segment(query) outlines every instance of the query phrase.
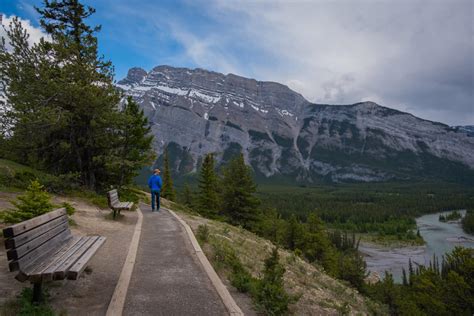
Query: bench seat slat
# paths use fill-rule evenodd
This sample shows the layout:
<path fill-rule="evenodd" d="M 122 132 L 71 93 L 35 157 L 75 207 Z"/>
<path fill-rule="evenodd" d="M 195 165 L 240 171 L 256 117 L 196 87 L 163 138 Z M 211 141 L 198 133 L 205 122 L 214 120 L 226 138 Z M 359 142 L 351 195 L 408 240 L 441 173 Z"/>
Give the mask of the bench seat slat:
<path fill-rule="evenodd" d="M 122 210 L 126 210 L 130 209 L 133 204 L 134 203 L 128 202 L 121 202 L 119 203 L 115 205 L 114 204 L 114 208 Z"/>
<path fill-rule="evenodd" d="M 42 275 L 42 279 L 45 280 L 52 280 L 53 278 L 54 273 L 65 261 L 69 259 L 70 256 L 74 254 L 77 250 L 81 248 L 87 240 L 87 236 L 82 236 L 78 242 L 76 243 L 71 247 L 57 260 L 41 273 Z"/>
<path fill-rule="evenodd" d="M 99 236 L 96 240 L 94 244 L 84 253 L 69 270 L 67 273 L 67 278 L 71 280 L 76 280 L 78 277 L 84 270 L 92 257 L 99 249 L 102 246 L 106 239 L 105 237 L 101 237 Z"/>
<path fill-rule="evenodd" d="M 58 234 L 54 237 L 49 240 L 48 242 L 41 245 L 24 256 L 17 260 L 14 260 L 9 263 L 9 267 L 12 272 L 20 269 L 20 267 L 27 267 L 31 264 L 39 261 L 37 260 L 45 254 L 49 254 L 59 248 L 60 248 L 64 241 L 70 239 L 71 234 L 69 229 Z"/>
<path fill-rule="evenodd" d="M 9 271 L 19 271 L 15 278 L 22 282 L 29 280 L 36 285 L 44 280 L 62 280 L 66 278 L 76 280 L 83 271 L 93 256 L 105 242 L 106 238 L 101 236 L 72 236 L 69 226 L 69 220 L 65 208 L 61 208 L 3 229 L 4 242 L 7 255 Z M 115 191 L 118 204 L 118 195 Z"/>
<path fill-rule="evenodd" d="M 87 237 L 86 238 L 86 242 L 78 249 L 67 258 L 53 273 L 53 280 L 62 280 L 67 277 L 67 273 L 71 267 L 71 266 L 75 264 L 78 260 L 91 246 L 99 237 L 97 236 L 89 236 Z"/>
<path fill-rule="evenodd" d="M 65 247 L 61 247 L 49 253 L 45 253 L 36 260 L 26 267 L 22 267 L 18 272 L 18 273 L 15 277 L 18 281 L 23 282 L 30 279 L 32 274 L 40 268 L 44 270 L 48 264 L 52 262 L 53 258 L 55 258 L 59 251 L 60 251 Z M 74 242 L 77 242 L 78 237 L 70 235 L 70 238 L 65 241 L 65 245 L 68 245 Z"/>
<path fill-rule="evenodd" d="M 64 207 L 55 211 L 49 212 L 40 216 L 31 219 L 14 225 L 3 229 L 3 236 L 6 238 L 11 238 L 17 236 L 26 232 L 34 228 L 44 224 L 67 213 Z"/>
<path fill-rule="evenodd" d="M 47 269 L 61 261 L 67 253 L 69 251 L 76 245 L 85 237 L 79 236 L 73 236 L 69 241 L 65 243 L 63 247 L 47 258 L 44 259 L 41 263 L 29 268 L 30 269 L 21 272 L 25 274 L 27 279 L 33 282 L 37 282 L 43 280 L 43 274 Z"/>
<path fill-rule="evenodd" d="M 67 224 L 68 219 L 66 215 L 61 216 L 45 224 L 31 230 L 16 237 L 5 239 L 5 248 L 10 249 L 19 247 L 53 228 L 66 222 Z"/>
<path fill-rule="evenodd" d="M 58 234 L 66 230 L 69 230 L 68 226 L 68 222 L 66 221 L 57 226 L 45 233 L 25 244 L 17 248 L 12 249 L 7 252 L 7 256 L 8 260 L 15 260 L 20 258 L 36 248 L 54 237 Z"/>

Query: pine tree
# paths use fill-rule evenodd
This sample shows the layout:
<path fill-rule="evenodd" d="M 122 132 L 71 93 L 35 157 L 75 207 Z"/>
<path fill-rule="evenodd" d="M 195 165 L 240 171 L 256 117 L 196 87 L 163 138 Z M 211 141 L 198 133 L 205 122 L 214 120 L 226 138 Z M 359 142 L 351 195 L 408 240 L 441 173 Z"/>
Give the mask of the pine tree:
<path fill-rule="evenodd" d="M 182 196 L 183 203 L 187 206 L 191 206 L 193 203 L 193 193 L 188 183 L 185 183 L 184 186 Z"/>
<path fill-rule="evenodd" d="M 256 299 L 258 303 L 265 311 L 268 315 L 283 315 L 287 314 L 288 308 L 291 298 L 286 292 L 284 288 L 284 282 L 283 278 L 285 271 L 285 269 L 279 261 L 279 256 L 278 249 L 274 248 L 270 256 L 264 261 L 264 267 L 263 278 L 259 282 L 257 286 Z"/>
<path fill-rule="evenodd" d="M 170 167 L 169 164 L 169 160 L 168 149 L 166 148 L 164 152 L 163 165 L 163 186 L 161 190 L 161 195 L 162 197 L 172 201 L 175 201 L 176 197 L 176 193 L 173 184 Z"/>
<path fill-rule="evenodd" d="M 149 134 L 150 130 L 148 120 L 136 102 L 129 96 L 123 106 L 121 118 L 120 127 L 117 131 L 116 145 L 114 147 L 114 152 L 107 157 L 107 167 L 109 170 L 109 183 L 118 184 L 119 187 L 131 183 L 138 174 L 139 168 L 153 161 L 154 155 L 151 144 L 152 144 L 153 136 Z"/>
<path fill-rule="evenodd" d="M 236 158 L 231 160 L 224 170 L 224 174 L 222 182 L 222 188 L 223 192 L 222 196 L 223 210 L 224 214 L 228 217 L 229 221 L 233 224 L 241 225 L 247 228 L 251 227 L 258 217 L 257 208 L 259 201 L 255 196 L 256 189 L 256 185 L 253 180 L 252 175 L 251 168 L 245 165 L 243 154 L 241 154 Z"/>
<path fill-rule="evenodd" d="M 295 215 L 296 214 L 292 214 L 289 220 L 287 225 L 287 229 L 286 238 L 287 246 L 290 250 L 301 249 L 303 246 L 305 237 L 302 225 L 298 220 Z"/>
<path fill-rule="evenodd" d="M 200 175 L 198 187 L 199 188 L 198 195 L 198 206 L 201 211 L 206 215 L 212 217 L 216 217 L 219 204 L 219 202 L 217 189 L 218 185 L 218 179 L 215 172 L 214 167 L 214 157 L 212 153 L 205 155 L 205 157 L 200 171 Z"/>
<path fill-rule="evenodd" d="M 92 189 L 101 189 L 113 179 L 123 183 L 131 178 L 142 157 L 133 157 L 137 151 L 141 152 L 148 141 L 147 136 L 126 145 L 120 141 L 126 139 L 123 122 L 131 115 L 120 111 L 118 106 L 121 96 L 113 84 L 113 68 L 111 62 L 98 55 L 98 42 L 95 34 L 100 30 L 100 26 L 89 27 L 85 22 L 96 10 L 75 0 L 45 1 L 42 8 L 37 8 L 40 18 L 40 24 L 49 37 L 48 41 L 43 39 L 33 45 L 28 44 L 28 35 L 18 19 L 14 19 L 7 32 L 8 44 L 4 39 L 0 45 L 0 85 L 3 89 L 11 109 L 6 116 L 13 123 L 11 139 L 7 142 L 11 149 L 11 154 L 16 160 L 56 174 L 78 173 L 82 183 Z M 121 162 L 109 163 L 113 157 L 117 158 L 117 150 L 127 147 L 128 157 L 120 158 Z M 122 164 L 122 171 L 114 169 L 115 164 Z M 137 122 L 142 127 L 141 116 L 137 115 Z M 124 170 L 130 167 L 135 170 Z"/>
<path fill-rule="evenodd" d="M 2 219 L 5 223 L 16 223 L 24 221 L 46 213 L 52 210 L 54 206 L 51 202 L 51 198 L 42 185 L 35 179 L 28 187 L 24 195 L 17 197 L 17 201 L 10 202 L 16 207 L 14 209 L 3 212 Z"/>
<path fill-rule="evenodd" d="M 408 284 L 408 280 L 405 268 L 402 268 L 402 284 L 405 286 L 409 285 Z"/>
<path fill-rule="evenodd" d="M 415 273 L 411 259 L 412 258 L 409 258 L 408 269 L 408 281 L 409 285 L 412 285 L 412 280 Z"/>

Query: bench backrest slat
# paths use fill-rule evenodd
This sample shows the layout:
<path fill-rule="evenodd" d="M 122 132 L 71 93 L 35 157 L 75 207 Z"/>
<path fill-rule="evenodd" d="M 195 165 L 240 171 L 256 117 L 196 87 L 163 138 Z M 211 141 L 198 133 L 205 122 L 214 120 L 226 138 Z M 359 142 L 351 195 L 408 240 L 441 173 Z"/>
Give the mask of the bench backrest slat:
<path fill-rule="evenodd" d="M 62 221 L 56 226 L 49 230 L 43 234 L 38 236 L 30 241 L 18 247 L 13 248 L 7 251 L 7 260 L 14 260 L 19 259 L 25 255 L 39 246 L 47 242 L 56 236 L 64 231 L 69 230 L 67 218 L 66 216 L 66 221 Z"/>
<path fill-rule="evenodd" d="M 112 207 L 119 203 L 118 193 L 116 189 L 114 189 L 112 190 L 107 192 L 107 195 L 109 207 Z"/>
<path fill-rule="evenodd" d="M 26 268 L 40 258 L 42 258 L 48 254 L 52 254 L 73 236 L 68 228 L 67 230 L 63 231 L 52 238 L 48 240 L 48 242 L 44 243 L 38 247 L 32 250 L 17 260 L 14 260 L 9 263 L 9 267 L 10 271 L 14 271 Z"/>
<path fill-rule="evenodd" d="M 33 229 L 27 232 L 12 238 L 5 239 L 5 248 L 8 249 L 17 248 L 33 240 L 37 237 L 45 233 L 59 225 L 60 225 L 66 222 L 67 224 L 68 219 L 66 215 L 61 216 L 56 218 L 47 223 Z"/>
<path fill-rule="evenodd" d="M 69 227 L 67 213 L 64 207 L 9 227 L 4 229 L 3 233 L 6 238 L 5 242 L 5 246 L 7 250 L 7 258 L 9 262 L 10 271 L 13 271 L 25 268 L 40 257 L 43 257 L 49 253 L 53 252 L 57 249 L 67 240 L 72 236 Z"/>
<path fill-rule="evenodd" d="M 66 208 L 62 208 L 57 210 L 49 212 L 40 216 L 31 219 L 3 229 L 3 234 L 4 238 L 12 238 L 44 224 L 56 218 L 66 214 Z"/>

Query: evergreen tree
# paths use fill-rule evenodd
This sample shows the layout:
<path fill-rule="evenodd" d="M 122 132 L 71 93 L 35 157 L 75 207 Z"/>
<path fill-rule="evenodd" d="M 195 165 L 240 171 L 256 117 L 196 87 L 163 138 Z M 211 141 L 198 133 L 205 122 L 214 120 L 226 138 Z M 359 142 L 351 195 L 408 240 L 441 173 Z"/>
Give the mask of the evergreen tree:
<path fill-rule="evenodd" d="M 91 27 L 84 22 L 96 11 L 92 7 L 85 6 L 77 0 L 44 1 L 42 8 L 37 8 L 40 18 L 40 23 L 48 36 L 48 41 L 43 39 L 33 45 L 28 44 L 28 35 L 18 19 L 14 19 L 7 31 L 8 43 L 5 38 L 0 45 L 0 84 L 11 108 L 6 116 L 13 125 L 9 127 L 13 135 L 7 144 L 11 147 L 11 155 L 16 160 L 56 174 L 79 173 L 81 182 L 93 190 L 103 187 L 117 175 L 117 170 L 111 167 L 110 160 L 117 155 L 118 148 L 126 147 L 121 141 L 126 133 L 122 124 L 129 115 L 121 112 L 118 106 L 121 96 L 113 84 L 113 65 L 98 54 L 96 33 L 100 30 L 100 26 Z M 134 155 L 135 150 L 133 146 L 137 145 L 140 152 L 148 141 L 144 135 L 144 140 L 129 143 L 128 151 Z M 134 169 L 141 158 L 125 157 L 122 161 L 123 168 L 131 162 Z M 133 171 L 126 170 L 117 180 L 125 182 L 132 177 Z"/>
<path fill-rule="evenodd" d="M 465 215 L 463 219 L 462 220 L 462 227 L 465 232 L 469 234 L 474 234 L 474 210 L 467 210 Z"/>
<path fill-rule="evenodd" d="M 402 284 L 405 286 L 409 285 L 408 284 L 408 280 L 405 268 L 402 268 Z"/>
<path fill-rule="evenodd" d="M 288 222 L 287 228 L 286 239 L 287 247 L 292 250 L 298 249 L 301 250 L 304 246 L 304 233 L 302 224 L 300 223 L 294 214 L 293 213 Z"/>
<path fill-rule="evenodd" d="M 305 246 L 303 250 L 306 258 L 311 262 L 316 260 L 321 263 L 327 272 L 336 277 L 338 273 L 337 260 L 337 255 L 336 250 L 332 245 L 324 226 L 324 224 L 318 216 L 313 212 L 308 216 L 306 226 L 307 232 L 305 235 Z"/>
<path fill-rule="evenodd" d="M 409 258 L 408 269 L 408 281 L 409 285 L 412 285 L 412 278 L 414 274 L 414 270 L 413 265 L 411 259 L 412 258 Z"/>
<path fill-rule="evenodd" d="M 193 193 L 188 183 L 186 182 L 184 185 L 182 196 L 183 203 L 187 206 L 192 206 L 193 202 Z"/>
<path fill-rule="evenodd" d="M 110 182 L 116 184 L 121 187 L 132 182 L 133 178 L 137 176 L 140 167 L 149 163 L 153 160 L 154 156 L 151 144 L 152 144 L 153 136 L 149 134 L 150 130 L 147 118 L 132 97 L 128 97 L 123 106 L 121 118 L 120 127 L 117 131 L 116 145 L 114 147 L 114 152 L 107 157 L 107 165 L 110 175 Z"/>
<path fill-rule="evenodd" d="M 345 252 L 340 255 L 340 261 L 339 274 L 340 278 L 347 281 L 359 290 L 363 290 L 364 281 L 367 276 L 366 263 L 363 257 L 356 251 L 348 251 L 350 252 Z"/>
<path fill-rule="evenodd" d="M 6 223 L 16 223 L 24 221 L 46 213 L 52 210 L 54 206 L 51 202 L 51 198 L 42 185 L 35 179 L 28 187 L 24 195 L 17 197 L 17 201 L 10 202 L 16 207 L 14 209 L 2 212 L 2 220 Z"/>
<path fill-rule="evenodd" d="M 283 278 L 285 271 L 285 269 L 279 261 L 278 249 L 274 248 L 270 256 L 264 261 L 264 267 L 263 278 L 259 282 L 257 286 L 256 299 L 257 303 L 262 306 L 265 311 L 270 315 L 283 315 L 287 314 L 288 306 L 291 301 L 291 297 L 286 292 L 284 288 L 284 282 Z"/>
<path fill-rule="evenodd" d="M 251 168 L 245 164 L 243 154 L 241 154 L 236 158 L 231 160 L 224 170 L 223 173 L 222 189 L 223 191 L 222 195 L 223 211 L 233 225 L 234 224 L 241 225 L 247 228 L 251 227 L 255 222 L 258 217 L 257 208 L 259 201 L 255 196 L 256 189 L 256 185 L 253 180 Z"/>
<path fill-rule="evenodd" d="M 392 315 L 395 314 L 396 316 L 397 305 L 399 297 L 398 296 L 398 292 L 395 284 L 393 279 L 393 275 L 390 272 L 386 271 L 385 276 L 382 282 L 383 286 L 382 284 L 381 290 L 379 294 L 382 297 L 382 301 L 389 306 Z"/>
<path fill-rule="evenodd" d="M 173 184 L 170 167 L 169 164 L 169 160 L 168 149 L 166 148 L 164 152 L 163 165 L 163 186 L 161 190 L 161 196 L 171 201 L 175 201 L 176 199 L 176 193 Z"/>
<path fill-rule="evenodd" d="M 198 206 L 201 211 L 206 215 L 213 217 L 217 214 L 219 203 L 217 187 L 218 187 L 218 179 L 215 172 L 214 167 L 214 157 L 212 153 L 205 155 L 203 163 L 201 167 L 198 188 Z"/>

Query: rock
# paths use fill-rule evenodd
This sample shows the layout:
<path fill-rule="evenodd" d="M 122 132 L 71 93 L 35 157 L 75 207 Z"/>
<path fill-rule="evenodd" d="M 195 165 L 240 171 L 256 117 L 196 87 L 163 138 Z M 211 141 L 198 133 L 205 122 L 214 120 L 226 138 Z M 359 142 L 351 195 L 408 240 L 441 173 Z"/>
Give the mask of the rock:
<path fill-rule="evenodd" d="M 368 276 L 364 279 L 365 282 L 369 284 L 374 284 L 380 281 L 381 281 L 381 279 L 380 275 L 376 272 L 372 271 L 373 272 L 370 272 Z"/>
<path fill-rule="evenodd" d="M 176 68 L 168 66 L 157 66 L 147 73 L 142 68 L 132 68 L 125 79 L 118 82 L 117 86 L 139 103 L 152 124 L 156 151 L 160 156 L 165 146 L 169 147 L 174 169 L 181 174 L 196 171 L 202 157 L 209 152 L 214 152 L 219 163 L 225 162 L 241 150 L 259 177 L 278 177 L 304 182 L 332 181 L 336 182 L 401 180 L 429 178 L 474 183 L 474 138 L 457 128 L 421 119 L 410 114 L 384 107 L 372 102 L 365 102 L 348 105 L 328 105 L 311 103 L 298 93 L 279 83 L 258 81 L 231 74 L 226 75 L 201 69 Z"/>

